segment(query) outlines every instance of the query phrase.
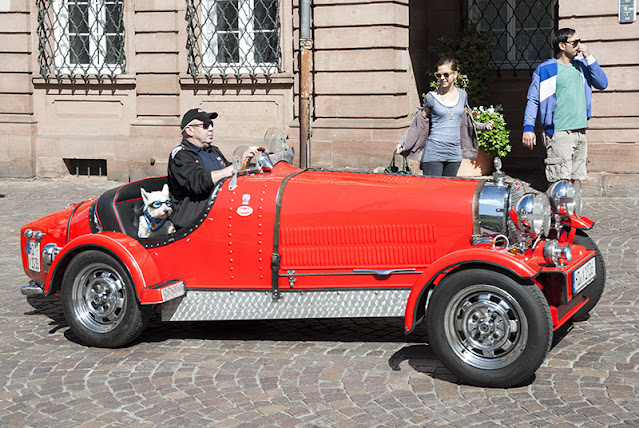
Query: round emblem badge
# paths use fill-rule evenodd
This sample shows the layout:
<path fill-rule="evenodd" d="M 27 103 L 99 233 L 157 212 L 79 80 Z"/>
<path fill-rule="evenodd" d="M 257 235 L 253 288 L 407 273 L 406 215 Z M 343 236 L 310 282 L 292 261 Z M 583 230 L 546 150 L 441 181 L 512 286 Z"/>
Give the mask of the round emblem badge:
<path fill-rule="evenodd" d="M 254 209 L 249 206 L 244 205 L 239 207 L 238 207 L 236 211 L 238 215 L 243 216 L 248 216 L 252 214 Z"/>

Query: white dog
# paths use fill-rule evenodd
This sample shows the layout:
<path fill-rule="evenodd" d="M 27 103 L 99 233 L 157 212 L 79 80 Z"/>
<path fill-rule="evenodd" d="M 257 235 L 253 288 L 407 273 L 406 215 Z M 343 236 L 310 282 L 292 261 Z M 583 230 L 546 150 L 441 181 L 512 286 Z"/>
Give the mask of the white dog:
<path fill-rule="evenodd" d="M 166 183 L 160 191 L 147 192 L 142 187 L 141 193 L 144 204 L 143 209 L 143 214 L 139 219 L 138 237 L 144 238 L 174 233 L 175 229 L 172 223 L 168 218 L 173 212 L 168 186 Z"/>

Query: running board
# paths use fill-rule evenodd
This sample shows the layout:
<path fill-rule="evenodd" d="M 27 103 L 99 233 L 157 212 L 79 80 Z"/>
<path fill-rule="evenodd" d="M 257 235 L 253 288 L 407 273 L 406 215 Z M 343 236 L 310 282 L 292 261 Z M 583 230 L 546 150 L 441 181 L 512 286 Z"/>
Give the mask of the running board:
<path fill-rule="evenodd" d="M 185 295 L 186 291 L 186 287 L 184 281 L 179 279 L 170 280 L 164 281 L 142 289 L 140 296 L 140 301 L 142 305 L 153 304 L 160 304 Z"/>

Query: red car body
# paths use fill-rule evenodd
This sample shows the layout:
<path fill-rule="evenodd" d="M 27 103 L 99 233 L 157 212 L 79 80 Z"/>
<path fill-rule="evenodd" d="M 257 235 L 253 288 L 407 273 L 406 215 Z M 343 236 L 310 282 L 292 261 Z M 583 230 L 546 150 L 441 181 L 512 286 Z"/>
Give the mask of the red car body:
<path fill-rule="evenodd" d="M 62 291 L 65 315 L 73 331 L 84 341 L 94 346 L 123 346 L 142 332 L 146 310 L 152 305 L 161 304 L 163 320 L 204 320 L 403 316 L 407 333 L 425 318 L 429 325 L 432 343 L 443 362 L 468 383 L 509 387 L 534 374 L 549 349 L 552 333 L 594 299 L 587 292 L 602 272 L 592 272 L 595 257 L 604 266 L 597 249 L 572 242 L 577 231 L 593 225 L 587 218 L 564 217 L 559 248 L 572 254 L 554 267 L 543 250 L 551 239 L 540 235 L 517 246 L 511 245 L 517 216 L 514 198 L 524 195 L 520 183 L 501 184 L 505 191 L 491 181 L 299 169 L 281 161 L 270 171 L 240 175 L 234 190 L 219 182 L 205 211 L 195 224 L 174 234 L 156 238 L 137 238 L 134 224 L 141 201 L 138 189 L 155 190 L 165 182 L 164 176 L 128 184 L 25 225 L 21 232 L 22 261 L 31 284 L 23 288 L 23 294 L 53 294 Z M 433 298 L 444 308 L 449 297 L 434 291 L 444 287 L 478 291 L 472 295 L 460 290 L 448 312 L 436 314 L 431 309 Z M 527 347 L 542 347 L 542 353 L 532 362 L 523 362 Z M 502 229 L 487 234 L 483 224 L 496 219 Z M 471 279 L 486 274 L 484 292 Z M 517 294 L 532 294 L 532 303 L 521 303 Z M 486 200 L 485 193 L 496 190 L 500 196 Z M 573 281 L 579 281 L 579 293 L 573 293 Z M 467 348 L 475 357 L 466 359 Z"/>

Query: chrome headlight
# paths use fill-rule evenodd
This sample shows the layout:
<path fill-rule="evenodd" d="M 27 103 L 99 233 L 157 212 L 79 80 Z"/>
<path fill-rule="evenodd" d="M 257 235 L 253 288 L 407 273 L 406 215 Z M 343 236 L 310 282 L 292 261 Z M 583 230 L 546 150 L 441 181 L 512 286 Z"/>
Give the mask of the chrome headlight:
<path fill-rule="evenodd" d="M 483 185 L 476 201 L 476 227 L 474 232 L 476 235 L 489 236 L 493 236 L 499 234 L 506 234 L 510 240 L 516 240 L 516 230 L 509 216 L 510 209 L 515 207 L 516 202 L 524 195 L 524 187 L 522 183 L 517 180 L 512 183 L 499 185 L 493 182 L 487 182 Z"/>
<path fill-rule="evenodd" d="M 572 215 L 580 216 L 582 211 L 582 189 L 579 181 L 560 180 L 560 181 L 553 183 L 549 188 L 547 192 L 551 202 L 552 208 L 554 213 L 562 217 L 569 217 Z"/>
<path fill-rule="evenodd" d="M 53 243 L 48 243 L 50 244 L 46 244 L 42 250 L 42 258 L 43 272 L 48 273 L 52 265 L 54 260 L 59 253 L 62 249 L 62 248 Z"/>
<path fill-rule="evenodd" d="M 545 194 L 540 194 L 528 193 L 519 199 L 515 207 L 515 214 L 513 219 L 518 230 L 530 236 L 546 235 L 550 232 L 551 216 L 551 209 L 549 199 Z"/>

